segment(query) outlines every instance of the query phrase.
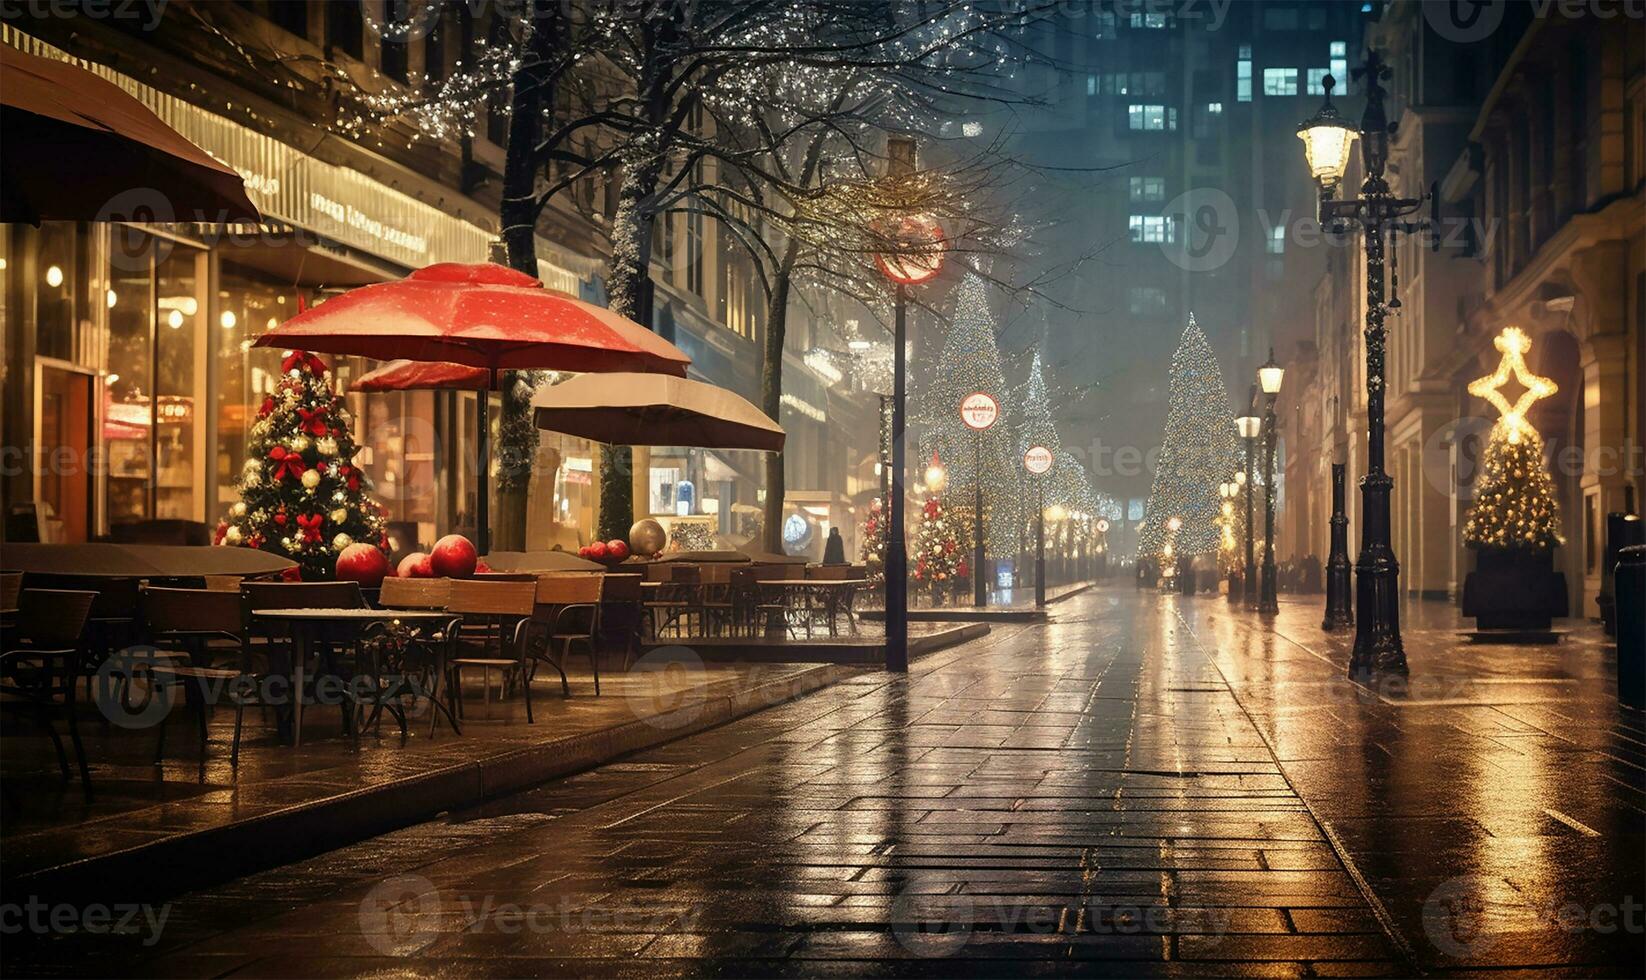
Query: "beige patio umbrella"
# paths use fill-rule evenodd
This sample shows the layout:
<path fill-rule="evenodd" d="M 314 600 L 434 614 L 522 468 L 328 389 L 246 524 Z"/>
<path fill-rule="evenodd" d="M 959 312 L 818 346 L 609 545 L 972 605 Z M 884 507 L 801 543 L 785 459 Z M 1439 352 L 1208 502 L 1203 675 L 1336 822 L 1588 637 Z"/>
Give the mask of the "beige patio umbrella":
<path fill-rule="evenodd" d="M 588 373 L 539 390 L 533 398 L 535 424 L 539 428 L 614 445 L 682 446 L 779 452 L 784 445 L 785 431 L 750 402 L 733 392 L 713 385 L 667 375 L 631 373 Z"/>

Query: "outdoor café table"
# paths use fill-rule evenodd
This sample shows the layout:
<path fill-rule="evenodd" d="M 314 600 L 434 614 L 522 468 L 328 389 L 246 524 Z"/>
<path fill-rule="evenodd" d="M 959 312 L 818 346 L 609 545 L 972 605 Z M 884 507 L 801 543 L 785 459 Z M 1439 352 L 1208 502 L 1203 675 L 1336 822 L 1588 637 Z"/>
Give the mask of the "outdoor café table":
<path fill-rule="evenodd" d="M 408 610 L 353 608 L 290 608 L 256 610 L 251 613 L 255 621 L 284 626 L 292 642 L 292 661 L 289 671 L 292 683 L 293 746 L 301 745 L 301 733 L 305 661 L 312 645 L 319 642 L 352 643 L 371 624 L 396 622 L 425 625 L 452 619 L 451 613 L 437 610 Z"/>
<path fill-rule="evenodd" d="M 757 581 L 761 588 L 785 591 L 785 604 L 791 606 L 795 593 L 817 596 L 823 600 L 827 611 L 830 637 L 838 635 L 837 618 L 843 598 L 848 600 L 853 591 L 868 584 L 868 579 L 774 579 Z M 809 615 L 806 622 L 807 634 L 811 635 L 812 626 Z"/>

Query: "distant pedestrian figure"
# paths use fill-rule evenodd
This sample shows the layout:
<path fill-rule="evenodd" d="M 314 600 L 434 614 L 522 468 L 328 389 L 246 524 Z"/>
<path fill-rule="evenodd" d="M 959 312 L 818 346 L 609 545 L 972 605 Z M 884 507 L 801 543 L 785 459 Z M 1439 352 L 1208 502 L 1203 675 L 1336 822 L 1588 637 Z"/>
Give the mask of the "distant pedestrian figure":
<path fill-rule="evenodd" d="M 826 541 L 823 561 L 824 565 L 842 565 L 847 563 L 844 550 L 844 543 L 838 528 L 831 527 Z"/>

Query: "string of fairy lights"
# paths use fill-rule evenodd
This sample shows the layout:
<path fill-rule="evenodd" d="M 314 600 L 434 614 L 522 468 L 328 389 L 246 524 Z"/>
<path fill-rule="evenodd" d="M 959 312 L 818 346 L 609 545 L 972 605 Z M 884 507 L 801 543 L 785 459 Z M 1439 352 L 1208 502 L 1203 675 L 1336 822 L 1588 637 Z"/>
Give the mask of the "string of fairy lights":
<path fill-rule="evenodd" d="M 1463 535 L 1466 546 L 1478 548 L 1545 550 L 1562 544 L 1560 516 L 1552 480 L 1544 463 L 1544 441 L 1526 417 L 1534 403 L 1558 391 L 1553 380 L 1532 374 L 1524 361 L 1532 342 L 1518 326 L 1504 329 L 1493 344 L 1503 357 L 1494 373 L 1470 383 L 1467 391 L 1490 402 L 1501 414 L 1491 431 L 1481 459 L 1481 472 L 1473 506 L 1466 520 Z M 1501 392 L 1512 376 L 1522 391 L 1512 404 Z"/>

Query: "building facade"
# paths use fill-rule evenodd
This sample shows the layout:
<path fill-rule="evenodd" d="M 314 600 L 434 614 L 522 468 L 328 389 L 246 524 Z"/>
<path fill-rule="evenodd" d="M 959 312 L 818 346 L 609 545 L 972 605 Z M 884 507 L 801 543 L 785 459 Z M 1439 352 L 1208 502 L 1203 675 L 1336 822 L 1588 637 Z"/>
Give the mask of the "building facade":
<path fill-rule="evenodd" d="M 401 124 L 347 127 L 340 80 L 367 90 L 417 90 L 455 72 L 472 46 L 497 36 L 505 9 L 450 3 L 424 31 L 402 42 L 380 28 L 381 5 L 290 0 L 213 3 L 176 0 L 155 25 L 87 15 L 7 18 L 0 41 L 6 48 L 77 62 L 130 92 L 186 137 L 238 171 L 265 220 L 259 227 L 183 225 L 138 190 L 104 205 L 107 221 L 0 226 L 0 308 L 4 313 L 4 442 L 12 456 L 0 481 L 12 536 L 91 541 L 152 520 L 212 525 L 234 500 L 250 421 L 278 375 L 280 352 L 251 346 L 256 337 L 299 311 L 353 287 L 398 277 L 432 262 L 497 260 L 497 207 L 507 127 L 501 96 L 482 107 L 474 134 L 433 140 Z M 450 531 L 473 532 L 477 398 L 443 390 L 364 395 L 347 389 L 374 361 L 335 357 L 333 373 L 355 416 L 364 466 L 390 513 L 396 544 L 408 550 Z M 756 398 L 765 307 L 744 260 L 703 214 L 674 214 L 658 221 L 653 325 L 694 357 L 692 375 Z M 636 514 L 698 523 L 727 541 L 750 536 L 763 494 L 759 455 L 661 447 L 636 453 Z M 599 492 L 598 446 L 544 432 L 532 478 L 527 547 L 575 547 L 592 535 Z M 553 201 L 538 229 L 539 274 L 546 285 L 602 302 L 608 186 L 592 178 Z M 842 445 L 788 405 L 790 487 L 815 508 L 817 492 L 829 499 L 821 524 L 846 520 Z M 798 397 L 808 406 L 828 400 L 822 388 Z M 861 441 L 873 453 L 873 426 Z"/>
<path fill-rule="evenodd" d="M 1588 8 L 1537 15 L 1529 5 L 1507 5 L 1502 23 L 1486 36 L 1459 41 L 1417 3 L 1383 4 L 1367 35 L 1392 65 L 1390 179 L 1396 193 L 1412 198 L 1435 187 L 1441 202 L 1440 248 L 1418 235 L 1401 235 L 1391 253 L 1387 431 L 1390 471 L 1395 480 L 1394 541 L 1408 593 L 1434 598 L 1457 597 L 1474 560 L 1461 541 L 1481 448 L 1496 412 L 1466 391 L 1468 382 L 1494 372 L 1501 357 L 1492 342 L 1505 327 L 1518 326 L 1533 339 L 1528 366 L 1560 387 L 1528 416 L 1545 439 L 1566 539 L 1556 555 L 1557 568 L 1565 573 L 1573 615 L 1596 616 L 1606 513 L 1638 508 L 1642 486 L 1641 434 L 1646 401 L 1641 392 L 1646 161 L 1643 120 L 1646 55 L 1617 22 Z M 1343 451 L 1356 478 L 1364 460 L 1362 398 L 1344 395 L 1363 392 L 1363 266 L 1358 239 L 1339 251 L 1316 292 L 1317 377 L 1294 395 L 1321 423 L 1308 432 L 1317 456 Z M 1291 518 L 1282 552 L 1305 553 L 1328 538 L 1317 502 Z M 1335 399 L 1353 401 L 1345 415 L 1328 409 Z M 1359 186 L 1352 170 L 1344 187 Z"/>

